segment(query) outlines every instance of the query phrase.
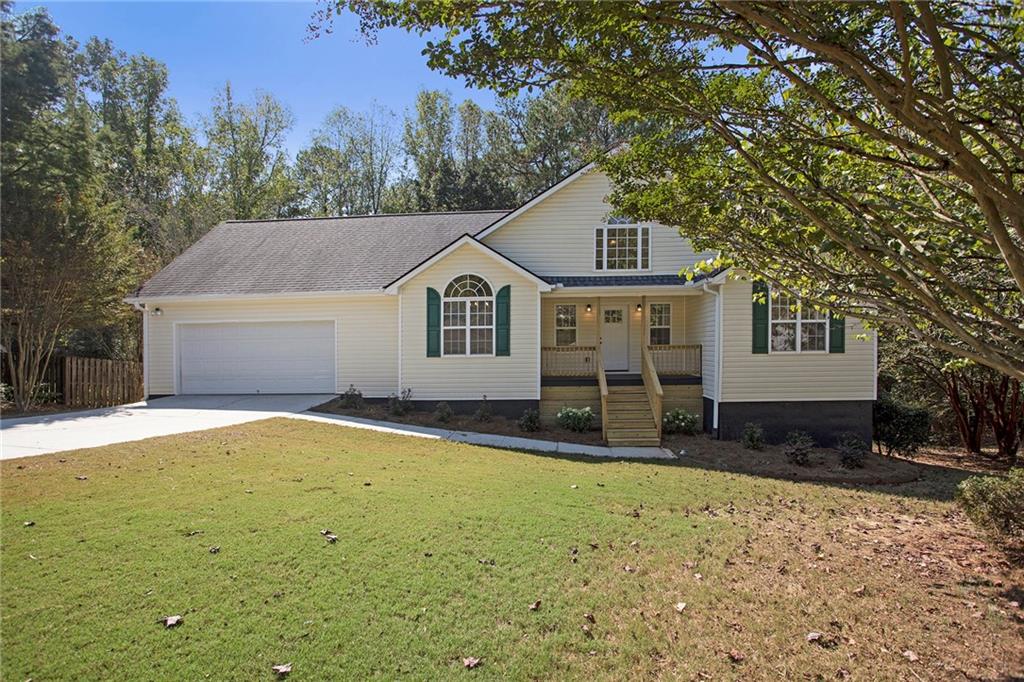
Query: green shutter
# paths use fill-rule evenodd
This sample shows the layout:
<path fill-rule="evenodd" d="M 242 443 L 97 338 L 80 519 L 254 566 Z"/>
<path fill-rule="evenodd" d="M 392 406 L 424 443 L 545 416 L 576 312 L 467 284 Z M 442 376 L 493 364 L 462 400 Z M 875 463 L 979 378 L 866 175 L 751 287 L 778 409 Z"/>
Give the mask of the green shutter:
<path fill-rule="evenodd" d="M 769 349 L 769 315 L 768 286 L 763 282 L 754 282 L 753 287 L 754 299 L 752 303 L 752 354 L 767 354 Z"/>
<path fill-rule="evenodd" d="M 829 314 L 829 353 L 845 353 L 845 318 Z"/>
<path fill-rule="evenodd" d="M 427 357 L 440 357 L 441 353 L 441 298 L 439 292 L 432 288 L 427 288 Z"/>
<path fill-rule="evenodd" d="M 510 286 L 506 285 L 499 290 L 496 297 L 496 340 L 495 351 L 497 356 L 510 356 Z"/>

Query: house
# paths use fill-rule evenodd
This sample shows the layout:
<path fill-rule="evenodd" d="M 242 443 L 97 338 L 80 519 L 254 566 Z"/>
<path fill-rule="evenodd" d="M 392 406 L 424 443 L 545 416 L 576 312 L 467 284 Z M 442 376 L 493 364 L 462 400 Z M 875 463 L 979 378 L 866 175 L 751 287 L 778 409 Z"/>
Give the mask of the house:
<path fill-rule="evenodd" d="M 857 320 L 832 318 L 812 310 L 799 310 L 786 296 L 753 297 L 756 284 L 734 273 L 721 272 L 688 281 L 677 273 L 702 258 L 672 227 L 634 223 L 610 213 L 608 178 L 589 165 L 511 212 L 489 211 L 226 222 L 217 226 L 125 300 L 143 310 L 146 395 L 181 394 L 338 393 L 353 385 L 373 400 L 411 389 L 413 401 L 424 408 L 445 400 L 459 412 L 474 409 L 484 395 L 497 412 L 513 416 L 535 407 L 547 421 L 564 405 L 593 407 L 609 443 L 657 443 L 663 411 L 678 408 L 701 414 L 706 431 L 736 440 L 747 422 L 760 422 L 771 440 L 799 427 L 829 445 L 842 430 L 870 439 L 872 402 L 876 396 L 876 337 Z"/>

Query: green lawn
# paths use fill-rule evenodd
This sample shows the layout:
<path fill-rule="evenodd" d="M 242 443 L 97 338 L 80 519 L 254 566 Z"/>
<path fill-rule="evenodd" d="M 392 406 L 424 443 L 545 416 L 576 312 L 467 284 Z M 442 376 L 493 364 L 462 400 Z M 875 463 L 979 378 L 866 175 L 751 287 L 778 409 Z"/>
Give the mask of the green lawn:
<path fill-rule="evenodd" d="M 2 466 L 2 679 L 271 679 L 273 664 L 293 663 L 291 679 L 428 678 L 808 678 L 941 679 L 962 676 L 994 678 L 1024 673 L 1021 619 L 1007 602 L 1020 588 L 1020 576 L 980 543 L 947 501 L 948 484 L 939 478 L 883 491 L 780 481 L 659 463 L 570 460 L 382 434 L 280 418 L 213 431 L 5 462 Z M 165 630 L 157 618 L 184 615 L 183 625 Z M 468 655 L 483 660 L 472 672 L 461 665 Z M 320 529 L 332 529 L 339 541 L 328 544 Z M 813 630 L 825 640 L 806 641 Z"/>

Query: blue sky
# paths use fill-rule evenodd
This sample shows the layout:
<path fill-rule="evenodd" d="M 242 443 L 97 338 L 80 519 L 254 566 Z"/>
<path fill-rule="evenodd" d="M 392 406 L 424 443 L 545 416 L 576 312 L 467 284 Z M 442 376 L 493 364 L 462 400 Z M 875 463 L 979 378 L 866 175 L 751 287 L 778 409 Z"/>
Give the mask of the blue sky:
<path fill-rule="evenodd" d="M 182 112 L 193 121 L 208 109 L 215 90 L 229 80 L 238 96 L 247 98 L 257 89 L 269 91 L 292 110 L 296 123 L 288 138 L 288 149 L 294 154 L 331 109 L 340 104 L 359 111 L 375 100 L 400 115 L 413 105 L 416 92 L 422 88 L 450 90 L 457 102 L 470 96 L 485 107 L 494 103 L 492 92 L 467 90 L 462 83 L 428 70 L 421 52 L 424 39 L 397 31 L 382 32 L 376 45 L 366 45 L 352 16 L 336 17 L 334 34 L 307 41 L 307 25 L 316 5 L 309 2 L 252 2 L 18 2 L 15 11 L 44 4 L 62 29 L 83 43 L 92 35 L 111 39 L 116 47 L 130 53 L 142 52 L 169 66 L 169 94 L 177 99 Z"/>

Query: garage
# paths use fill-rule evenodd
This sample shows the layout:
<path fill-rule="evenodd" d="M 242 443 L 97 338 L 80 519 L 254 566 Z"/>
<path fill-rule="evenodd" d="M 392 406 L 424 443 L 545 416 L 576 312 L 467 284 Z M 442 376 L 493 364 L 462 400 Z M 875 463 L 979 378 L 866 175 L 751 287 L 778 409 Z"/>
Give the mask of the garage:
<path fill-rule="evenodd" d="M 335 393 L 335 321 L 323 321 L 301 321 L 190 323 L 177 325 L 178 393 L 182 394 Z"/>

